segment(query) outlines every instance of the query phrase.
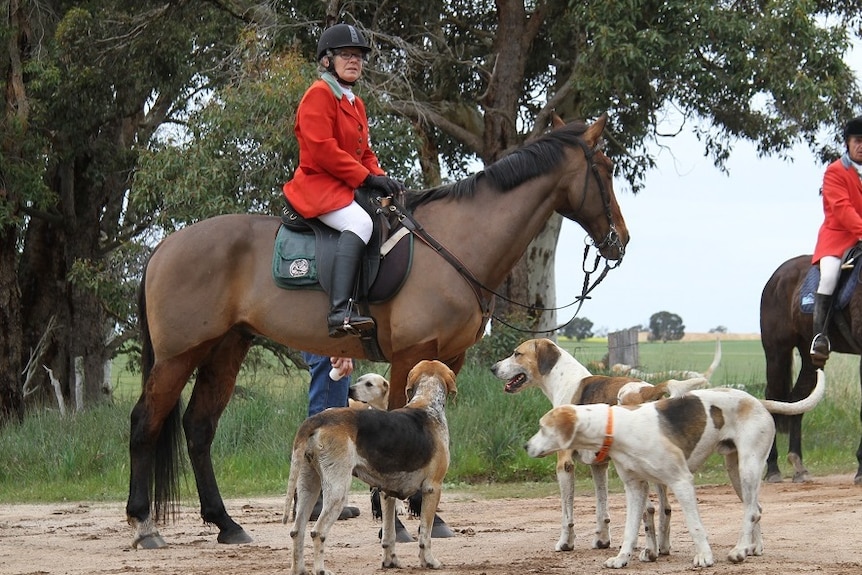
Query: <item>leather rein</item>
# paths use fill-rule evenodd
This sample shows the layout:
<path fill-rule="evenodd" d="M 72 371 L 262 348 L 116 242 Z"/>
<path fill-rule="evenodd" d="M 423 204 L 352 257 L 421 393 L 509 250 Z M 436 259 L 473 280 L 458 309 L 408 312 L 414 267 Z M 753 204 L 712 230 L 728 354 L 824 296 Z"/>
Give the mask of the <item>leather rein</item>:
<path fill-rule="evenodd" d="M 481 309 L 483 319 L 480 335 L 484 330 L 485 323 L 492 317 L 503 324 L 522 332 L 535 333 L 544 333 L 551 330 L 535 331 L 511 326 L 499 317 L 492 314 L 493 300 L 482 296 L 484 291 L 507 302 L 534 311 L 555 311 L 579 303 L 575 313 L 576 317 L 584 302 L 599 283 L 604 279 L 608 272 L 621 264 L 625 252 L 625 248 L 617 231 L 613 219 L 609 194 L 601 178 L 594 160 L 595 150 L 590 147 L 580 138 L 578 142 L 590 166 L 585 172 L 584 189 L 578 210 L 560 214 L 574 221 L 572 215 L 583 207 L 586 199 L 590 176 L 594 177 L 598 185 L 609 226 L 609 231 L 599 244 L 587 236 L 582 265 L 585 276 L 581 294 L 571 303 L 559 308 L 539 308 L 515 301 L 484 285 L 470 270 L 466 265 L 422 227 L 422 226 L 396 197 L 376 198 L 381 210 L 388 211 L 387 217 L 395 217 L 399 222 L 419 239 L 442 257 L 467 281 L 474 293 Z M 590 285 L 590 276 L 597 271 L 601 259 L 600 250 L 606 247 L 616 247 L 621 255 L 612 266 L 606 259 L 604 268 L 596 279 Z M 598 251 L 591 269 L 587 269 L 587 260 L 591 246 Z M 565 324 L 552 329 L 562 328 Z"/>

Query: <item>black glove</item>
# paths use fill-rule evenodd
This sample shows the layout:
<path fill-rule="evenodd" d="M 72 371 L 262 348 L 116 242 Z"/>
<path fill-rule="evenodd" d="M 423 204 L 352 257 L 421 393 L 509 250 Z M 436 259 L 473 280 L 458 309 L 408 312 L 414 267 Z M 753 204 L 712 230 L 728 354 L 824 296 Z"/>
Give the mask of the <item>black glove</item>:
<path fill-rule="evenodd" d="M 375 188 L 383 191 L 389 195 L 395 195 L 404 190 L 404 185 L 400 182 L 387 176 L 369 174 L 363 182 L 361 186 Z"/>

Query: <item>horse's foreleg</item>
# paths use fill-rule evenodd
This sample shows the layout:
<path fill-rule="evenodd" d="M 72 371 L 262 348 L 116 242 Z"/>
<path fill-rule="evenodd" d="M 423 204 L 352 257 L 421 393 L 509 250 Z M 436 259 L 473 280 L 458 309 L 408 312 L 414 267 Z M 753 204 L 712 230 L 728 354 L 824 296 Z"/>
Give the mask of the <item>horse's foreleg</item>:
<path fill-rule="evenodd" d="M 854 478 L 854 484 L 858 485 L 862 485 L 862 439 L 860 439 L 859 446 L 856 453 L 856 457 L 858 465 L 856 474 Z M 862 384 L 862 360 L 860 360 L 860 384 Z M 860 421 L 862 421 L 862 404 L 860 404 Z"/>
<path fill-rule="evenodd" d="M 858 485 L 862 485 L 862 439 L 860 439 L 860 443 L 856 452 L 856 457 L 858 465 L 856 474 L 854 478 L 854 484 Z M 860 405 L 860 421 L 862 421 L 862 405 Z M 860 365 L 860 371 L 862 371 L 862 362 Z M 862 373 L 859 377 L 862 378 Z M 862 382 L 862 379 L 859 380 Z"/>
<path fill-rule="evenodd" d="M 803 463 L 802 448 L 801 442 L 802 440 L 802 415 L 789 416 L 789 439 L 788 460 L 794 468 L 793 482 L 798 483 L 811 482 L 811 477 Z"/>
<path fill-rule="evenodd" d="M 195 385 L 183 421 L 189 455 L 194 473 L 201 506 L 201 517 L 205 522 L 215 524 L 219 529 L 218 542 L 234 544 L 251 542 L 251 537 L 228 514 L 220 494 L 212 464 L 211 447 L 220 417 L 231 398 L 240 366 L 251 344 L 251 338 L 237 333 L 230 333 L 214 348 L 209 356 L 199 367 Z"/>
<path fill-rule="evenodd" d="M 765 481 L 769 483 L 781 483 L 783 480 L 778 464 L 777 435 L 773 440 L 772 446 L 767 458 L 767 463 Z"/>

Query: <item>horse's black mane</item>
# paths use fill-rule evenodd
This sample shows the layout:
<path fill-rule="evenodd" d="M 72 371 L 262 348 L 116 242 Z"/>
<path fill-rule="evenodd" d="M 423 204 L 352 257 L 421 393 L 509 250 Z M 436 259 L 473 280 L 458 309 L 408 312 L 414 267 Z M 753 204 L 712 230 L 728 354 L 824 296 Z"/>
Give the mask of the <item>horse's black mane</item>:
<path fill-rule="evenodd" d="M 578 144 L 587 127 L 583 121 L 575 121 L 545 134 L 532 142 L 524 145 L 482 170 L 456 182 L 425 190 L 410 193 L 407 197 L 407 206 L 411 211 L 422 204 L 447 197 L 458 199 L 472 196 L 475 192 L 477 184 L 482 178 L 486 178 L 494 188 L 502 192 L 510 190 L 526 181 L 546 173 L 557 167 L 563 157 L 564 149 Z"/>

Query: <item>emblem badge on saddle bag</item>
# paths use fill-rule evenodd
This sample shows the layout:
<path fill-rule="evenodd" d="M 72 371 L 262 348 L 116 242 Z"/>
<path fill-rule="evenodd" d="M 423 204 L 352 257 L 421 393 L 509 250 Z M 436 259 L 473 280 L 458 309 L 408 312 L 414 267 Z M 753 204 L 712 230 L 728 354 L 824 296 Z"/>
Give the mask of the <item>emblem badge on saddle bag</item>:
<path fill-rule="evenodd" d="M 288 271 L 289 278 L 303 278 L 308 276 L 310 271 L 311 266 L 309 260 L 305 258 L 299 258 L 291 262 Z"/>

